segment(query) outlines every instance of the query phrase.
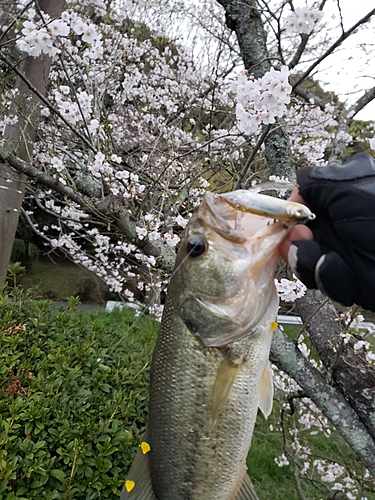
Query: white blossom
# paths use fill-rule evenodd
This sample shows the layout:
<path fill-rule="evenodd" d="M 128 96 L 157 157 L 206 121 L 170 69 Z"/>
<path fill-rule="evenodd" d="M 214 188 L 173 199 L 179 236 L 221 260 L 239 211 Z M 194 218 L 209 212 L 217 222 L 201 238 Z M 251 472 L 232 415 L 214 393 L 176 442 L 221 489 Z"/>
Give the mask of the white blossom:
<path fill-rule="evenodd" d="M 257 80 L 247 77 L 246 72 L 242 72 L 239 76 L 236 83 L 232 87 L 236 94 L 237 103 L 236 110 L 237 125 L 240 131 L 248 135 L 256 133 L 262 123 L 274 123 L 276 117 L 282 117 L 286 110 L 286 105 L 290 103 L 290 95 L 292 88 L 288 81 L 288 77 L 290 72 L 287 66 L 283 66 L 279 72 L 273 68 L 262 77 Z"/>
<path fill-rule="evenodd" d="M 136 232 L 139 239 L 142 240 L 147 236 L 147 229 L 136 226 L 135 229 Z"/>
<path fill-rule="evenodd" d="M 297 299 L 302 297 L 306 291 L 306 287 L 299 279 L 295 277 L 294 281 L 289 280 L 283 277 L 280 281 L 275 278 L 275 284 L 277 292 L 281 300 L 288 302 L 293 302 Z"/>
<path fill-rule="evenodd" d="M 188 220 L 184 218 L 179 214 L 175 219 L 175 222 L 180 226 L 183 228 L 185 228 L 188 222 Z"/>
<path fill-rule="evenodd" d="M 274 460 L 276 464 L 280 467 L 286 466 L 290 463 L 285 454 L 284 453 L 274 459 Z"/>
<path fill-rule="evenodd" d="M 57 19 L 48 24 L 48 28 L 54 36 L 63 36 L 65 37 L 69 35 L 70 29 L 68 25 L 62 20 L 61 19 Z"/>
<path fill-rule="evenodd" d="M 89 25 L 84 27 L 82 38 L 82 40 L 90 44 L 94 42 L 94 41 L 98 36 L 95 25 L 91 24 Z"/>
<path fill-rule="evenodd" d="M 292 34 L 296 33 L 305 34 L 309 34 L 314 28 L 316 23 L 323 18 L 323 12 L 317 9 L 307 6 L 300 8 L 295 8 L 294 12 L 291 12 L 284 22 L 284 27 L 287 32 Z"/>

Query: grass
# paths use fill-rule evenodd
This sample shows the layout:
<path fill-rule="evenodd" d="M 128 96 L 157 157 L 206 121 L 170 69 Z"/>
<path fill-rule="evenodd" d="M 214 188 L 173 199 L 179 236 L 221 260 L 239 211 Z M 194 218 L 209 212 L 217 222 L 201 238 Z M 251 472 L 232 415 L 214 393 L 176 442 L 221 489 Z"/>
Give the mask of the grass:
<path fill-rule="evenodd" d="M 293 462 L 280 468 L 274 460 L 284 452 L 284 437 L 280 430 L 281 412 L 280 404 L 275 403 L 273 411 L 267 422 L 260 414 L 258 417 L 251 447 L 247 461 L 248 471 L 260 500 L 300 500 L 297 491 L 294 476 L 295 471 Z M 365 472 L 364 468 L 356 459 L 353 453 L 346 443 L 335 430 L 331 429 L 331 437 L 327 438 L 322 432 L 312 436 L 310 431 L 301 431 L 300 436 L 300 441 L 312 451 L 309 460 L 312 464 L 315 459 L 325 459 L 329 463 L 336 463 L 346 466 L 352 476 L 362 477 Z M 301 489 L 303 489 L 305 500 L 347 499 L 346 493 L 342 498 L 339 493 L 332 490 L 334 482 L 321 482 L 318 475 L 312 466 L 306 477 L 300 474 Z M 374 492 L 363 491 L 360 484 L 356 484 L 359 493 L 357 498 L 365 497 L 369 500 L 375 500 Z M 290 451 L 290 435 L 286 434 L 287 447 Z M 270 424 L 274 428 L 270 432 Z M 298 462 L 303 464 L 304 460 Z"/>
<path fill-rule="evenodd" d="M 293 471 L 291 467 L 279 467 L 275 462 L 275 458 L 279 456 L 283 449 L 283 440 L 281 434 L 269 431 L 269 422 L 264 421 L 260 415 L 258 419 L 253 437 L 252 445 L 247 459 L 248 471 L 260 500 L 298 500 L 293 478 Z M 271 416 L 272 421 L 274 417 Z"/>

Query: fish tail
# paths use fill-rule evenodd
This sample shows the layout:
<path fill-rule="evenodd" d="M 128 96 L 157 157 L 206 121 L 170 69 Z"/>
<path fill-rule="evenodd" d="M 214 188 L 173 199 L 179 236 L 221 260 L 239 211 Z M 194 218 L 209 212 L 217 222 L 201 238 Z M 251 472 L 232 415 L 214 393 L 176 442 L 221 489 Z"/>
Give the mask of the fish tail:
<path fill-rule="evenodd" d="M 257 495 L 253 485 L 247 473 L 246 472 L 241 485 L 241 486 L 236 496 L 235 495 L 235 500 L 259 500 L 259 497 Z"/>
<path fill-rule="evenodd" d="M 149 452 L 151 452 L 150 445 L 144 440 L 141 444 L 141 446 L 136 455 L 125 482 L 120 499 L 121 500 L 157 500 L 153 488 L 151 478 L 149 460 Z"/>

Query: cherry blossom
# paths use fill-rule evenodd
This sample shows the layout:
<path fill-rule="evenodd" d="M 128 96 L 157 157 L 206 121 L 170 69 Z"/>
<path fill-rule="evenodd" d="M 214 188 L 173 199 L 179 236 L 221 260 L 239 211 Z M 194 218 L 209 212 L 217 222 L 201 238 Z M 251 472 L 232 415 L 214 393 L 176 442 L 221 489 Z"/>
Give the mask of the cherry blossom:
<path fill-rule="evenodd" d="M 324 14 L 322 11 L 314 8 L 309 8 L 311 7 L 307 6 L 301 8 L 297 7 L 294 11 L 290 13 L 283 23 L 287 32 L 293 34 L 295 33 L 306 34 L 310 33 L 314 28 L 316 23 L 321 20 Z"/>
<path fill-rule="evenodd" d="M 293 302 L 297 299 L 302 297 L 306 291 L 306 286 L 299 280 L 295 276 L 295 280 L 293 281 L 283 278 L 280 280 L 275 279 L 275 283 L 278 294 L 281 300 L 288 302 Z"/>
<path fill-rule="evenodd" d="M 257 133 L 261 124 L 274 123 L 276 117 L 282 117 L 286 110 L 286 105 L 290 103 L 290 95 L 292 88 L 288 81 L 288 77 L 290 73 L 287 66 L 283 66 L 279 72 L 273 68 L 262 77 L 257 80 L 248 77 L 246 72 L 242 72 L 232 87 L 236 94 L 237 104 L 236 109 L 237 125 L 240 131 L 248 135 Z"/>

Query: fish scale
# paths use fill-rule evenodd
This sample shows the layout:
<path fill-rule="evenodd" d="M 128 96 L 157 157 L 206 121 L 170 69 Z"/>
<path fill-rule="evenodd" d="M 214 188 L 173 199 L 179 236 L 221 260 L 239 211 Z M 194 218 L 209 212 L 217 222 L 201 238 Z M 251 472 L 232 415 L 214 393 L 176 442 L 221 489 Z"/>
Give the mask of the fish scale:
<path fill-rule="evenodd" d="M 229 499 L 244 476 L 246 469 L 245 462 L 250 444 L 259 401 L 252 396 L 257 390 L 264 366 L 267 361 L 272 335 L 271 328 L 262 328 L 235 345 L 239 350 L 247 352 L 248 358 L 242 365 L 234 383 L 224 411 L 216 422 L 212 421 L 211 408 L 213 388 L 218 370 L 225 356 L 220 349 L 204 347 L 190 332 L 174 312 L 172 304 L 167 300 L 165 317 L 166 321 L 161 328 L 152 363 L 149 415 L 149 427 L 153 430 L 148 437 L 152 452 L 151 473 L 155 480 L 153 484 L 158 500 L 183 498 L 195 500 L 207 498 Z M 181 421 L 187 424 L 181 427 Z"/>

